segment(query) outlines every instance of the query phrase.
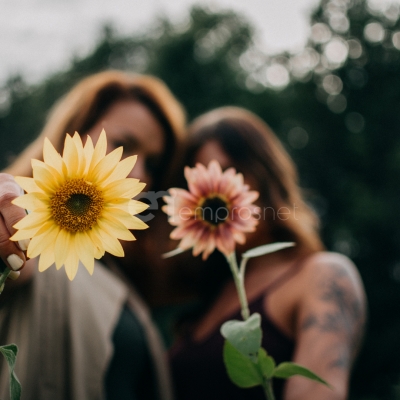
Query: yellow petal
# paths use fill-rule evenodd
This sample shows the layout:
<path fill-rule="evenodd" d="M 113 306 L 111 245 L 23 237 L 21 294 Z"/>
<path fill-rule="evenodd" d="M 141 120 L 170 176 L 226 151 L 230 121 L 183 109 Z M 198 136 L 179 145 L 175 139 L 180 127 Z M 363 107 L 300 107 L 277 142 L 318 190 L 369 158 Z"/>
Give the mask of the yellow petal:
<path fill-rule="evenodd" d="M 86 268 L 92 276 L 94 269 L 94 263 L 95 245 L 89 237 L 85 232 L 80 232 L 76 234 L 75 243 L 77 253 L 79 258 L 82 263 Z"/>
<path fill-rule="evenodd" d="M 103 214 L 102 214 L 105 219 L 109 218 L 110 216 L 116 219 L 121 223 L 128 229 L 130 229 L 129 226 L 132 221 L 131 219 L 132 215 L 127 211 L 123 210 L 119 208 L 107 208 L 103 210 Z"/>
<path fill-rule="evenodd" d="M 39 255 L 45 248 L 49 247 L 54 248 L 54 242 L 56 241 L 57 235 L 59 231 L 59 227 L 57 225 L 53 225 L 53 226 L 50 230 L 43 234 L 38 236 L 34 236 L 31 240 L 28 246 L 27 254 L 29 258 L 33 258 Z"/>
<path fill-rule="evenodd" d="M 89 172 L 87 176 L 87 180 L 91 182 L 101 183 L 109 177 L 118 164 L 122 156 L 123 150 L 121 146 L 107 155 Z"/>
<path fill-rule="evenodd" d="M 47 166 L 43 161 L 35 159 L 31 159 L 31 164 L 32 168 L 34 168 L 38 166 L 43 168 L 47 168 L 45 167 Z"/>
<path fill-rule="evenodd" d="M 74 136 L 72 138 L 76 148 L 78 155 L 79 162 L 79 166 L 77 170 L 77 176 L 81 176 L 84 174 L 86 167 L 86 161 L 83 146 L 81 137 L 78 132 L 75 132 Z"/>
<path fill-rule="evenodd" d="M 104 130 L 105 129 L 103 129 L 98 140 L 94 149 L 94 150 L 88 173 L 92 173 L 91 172 L 100 161 L 104 158 L 106 154 L 107 146 L 106 134 Z"/>
<path fill-rule="evenodd" d="M 41 235 L 46 232 L 51 230 L 52 228 L 53 230 L 53 226 L 57 226 L 56 225 L 52 219 L 50 219 L 48 220 L 43 222 L 43 223 L 39 228 L 35 235 L 37 236 Z"/>
<path fill-rule="evenodd" d="M 19 230 L 9 239 L 13 241 L 17 241 L 31 238 L 38 232 L 41 227 L 39 226 L 29 229 Z"/>
<path fill-rule="evenodd" d="M 17 176 L 14 178 L 20 187 L 21 186 L 27 193 L 34 192 L 43 192 L 43 190 L 38 186 L 33 178 Z"/>
<path fill-rule="evenodd" d="M 54 247 L 49 246 L 48 248 L 44 249 L 42 253 L 40 255 L 38 268 L 40 272 L 42 272 L 49 268 L 49 267 L 55 263 L 55 259 L 54 252 L 55 254 Z"/>
<path fill-rule="evenodd" d="M 150 206 L 147 204 L 136 200 L 132 200 L 128 198 L 117 198 L 110 201 L 105 205 L 105 209 L 112 208 L 117 208 L 127 212 L 131 214 L 132 215 L 137 214 L 147 209 Z"/>
<path fill-rule="evenodd" d="M 101 237 L 99 235 L 96 231 L 95 229 L 90 229 L 92 230 L 87 231 L 87 233 L 90 239 L 94 245 L 95 249 L 94 254 L 95 259 L 99 259 L 104 255 L 105 251 L 103 246 Z"/>
<path fill-rule="evenodd" d="M 42 193 L 30 193 L 19 197 L 13 200 L 12 203 L 22 208 L 29 210 L 34 210 L 38 208 L 44 208 L 48 206 L 49 204 L 48 197 Z"/>
<path fill-rule="evenodd" d="M 65 141 L 63 154 L 63 158 L 65 163 L 67 167 L 69 177 L 76 177 L 79 169 L 79 163 L 80 163 L 78 151 L 74 142 L 70 135 L 67 134 Z"/>
<path fill-rule="evenodd" d="M 148 228 L 148 225 L 138 218 L 134 216 L 131 216 L 131 221 L 129 224 L 129 229 L 143 230 Z"/>
<path fill-rule="evenodd" d="M 126 198 L 116 198 L 104 205 L 105 208 L 116 208 L 129 212 L 129 204 L 131 200 L 132 199 Z"/>
<path fill-rule="evenodd" d="M 71 247 L 72 238 L 72 234 L 63 229 L 61 229 L 59 233 L 55 242 L 55 256 L 56 268 L 59 269 L 64 265 Z"/>
<path fill-rule="evenodd" d="M 129 205 L 129 213 L 133 215 L 136 214 L 140 213 L 145 210 L 149 207 L 149 205 L 139 201 L 134 200 L 130 200 Z"/>
<path fill-rule="evenodd" d="M 131 241 L 136 240 L 132 233 L 118 220 L 111 217 L 106 218 L 98 219 L 98 225 L 101 230 L 106 232 L 114 237 L 122 240 Z"/>
<path fill-rule="evenodd" d="M 99 248 L 95 247 L 95 250 L 94 255 L 95 259 L 99 259 L 103 257 L 105 252 L 105 251 Z"/>
<path fill-rule="evenodd" d="M 86 174 L 87 174 L 90 166 L 94 150 L 94 148 L 92 140 L 90 136 L 87 136 L 86 138 L 86 142 L 84 148 L 84 153 L 86 161 L 85 175 Z"/>
<path fill-rule="evenodd" d="M 132 198 L 142 191 L 146 184 L 138 182 L 137 179 L 131 178 L 126 178 L 126 179 L 113 182 L 108 185 L 103 189 L 104 193 L 104 198 L 105 202 L 112 201 L 113 199 L 121 197 Z"/>
<path fill-rule="evenodd" d="M 106 219 L 116 219 L 121 223 L 128 229 L 135 229 L 140 230 L 147 229 L 148 225 L 138 218 L 122 210 L 114 209 L 108 209 L 103 211 L 103 217 Z"/>
<path fill-rule="evenodd" d="M 78 270 L 79 264 L 79 258 L 77 254 L 76 249 L 72 247 L 69 252 L 66 260 L 64 264 L 66 273 L 69 279 L 72 281 L 75 277 Z"/>
<path fill-rule="evenodd" d="M 73 134 L 72 139 L 78 151 L 83 150 L 83 145 L 81 137 L 77 131 L 75 131 L 74 136 Z"/>
<path fill-rule="evenodd" d="M 59 173 L 64 175 L 66 173 L 64 161 L 62 159 L 61 155 L 57 152 L 52 144 L 48 138 L 45 138 L 44 142 L 43 153 L 44 162 L 49 165 L 56 169 Z"/>
<path fill-rule="evenodd" d="M 130 172 L 131 172 L 137 160 L 137 156 L 135 155 L 126 158 L 120 161 L 112 173 L 103 183 L 105 186 L 110 183 L 114 181 L 123 179 L 127 177 Z"/>
<path fill-rule="evenodd" d="M 56 174 L 53 168 L 52 171 L 48 170 L 52 167 L 43 167 L 38 165 L 34 167 L 33 171 L 33 175 L 36 183 L 44 192 L 48 193 L 52 193 L 62 184 L 64 180 L 61 176 Z"/>
<path fill-rule="evenodd" d="M 120 243 L 117 239 L 106 232 L 101 230 L 100 230 L 98 226 L 94 226 L 92 230 L 95 230 L 97 234 L 101 237 L 102 241 L 102 244 L 105 250 L 106 251 L 113 255 L 121 257 L 124 256 L 124 252 L 122 247 Z"/>
<path fill-rule="evenodd" d="M 37 226 L 40 226 L 45 222 L 51 218 L 51 216 L 50 212 L 46 209 L 39 209 L 41 210 L 36 210 L 30 214 L 29 214 L 23 218 L 13 226 L 16 229 L 29 229 L 33 228 Z"/>

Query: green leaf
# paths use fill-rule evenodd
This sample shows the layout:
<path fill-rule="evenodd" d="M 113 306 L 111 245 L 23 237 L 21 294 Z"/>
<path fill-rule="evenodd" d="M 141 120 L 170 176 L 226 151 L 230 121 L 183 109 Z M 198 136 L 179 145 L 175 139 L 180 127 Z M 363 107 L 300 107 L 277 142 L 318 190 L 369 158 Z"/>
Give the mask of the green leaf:
<path fill-rule="evenodd" d="M 275 252 L 285 248 L 292 247 L 296 245 L 294 242 L 276 242 L 278 243 L 273 243 L 260 246 L 249 250 L 242 254 L 242 258 L 251 258 Z"/>
<path fill-rule="evenodd" d="M 261 330 L 261 317 L 259 313 L 254 313 L 246 321 L 233 320 L 225 322 L 221 327 L 220 331 L 223 337 L 229 341 L 235 349 L 255 363 L 257 363 L 258 352 L 261 346 L 262 331 Z"/>
<path fill-rule="evenodd" d="M 224 346 L 223 353 L 223 357 L 224 361 L 227 371 L 229 377 L 233 383 L 242 388 L 246 388 L 253 387 L 258 385 L 262 385 L 263 379 L 257 367 L 257 365 L 232 346 L 230 342 L 226 340 Z"/>
<path fill-rule="evenodd" d="M 0 351 L 5 358 L 8 364 L 10 375 L 10 400 L 19 400 L 21 397 L 21 385 L 14 371 L 18 349 L 15 344 L 8 344 L 10 345 L 0 346 Z"/>
<path fill-rule="evenodd" d="M 283 362 L 276 367 L 273 376 L 279 378 L 285 379 L 295 375 L 299 375 L 310 379 L 318 382 L 332 388 L 332 386 L 324 380 L 314 373 L 308 369 L 302 366 L 295 363 L 289 362 Z"/>
<path fill-rule="evenodd" d="M 178 248 L 175 249 L 169 252 L 162 254 L 162 258 L 168 258 L 172 257 L 176 255 L 178 255 L 186 251 L 187 250 L 182 249 L 178 247 Z"/>
<path fill-rule="evenodd" d="M 262 348 L 260 348 L 258 355 L 258 365 L 260 369 L 262 374 L 266 379 L 270 379 L 273 376 L 275 367 L 275 362 L 273 358 L 267 354 L 267 352 Z"/>

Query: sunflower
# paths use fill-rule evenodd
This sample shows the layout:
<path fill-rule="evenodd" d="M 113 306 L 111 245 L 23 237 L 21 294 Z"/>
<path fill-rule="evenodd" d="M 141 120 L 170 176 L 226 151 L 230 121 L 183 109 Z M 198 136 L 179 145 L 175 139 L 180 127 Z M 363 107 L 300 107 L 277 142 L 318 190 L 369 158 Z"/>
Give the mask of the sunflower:
<path fill-rule="evenodd" d="M 218 162 L 214 160 L 209 163 L 207 168 L 201 164 L 197 164 L 195 168 L 185 167 L 185 176 L 188 183 L 189 191 L 177 188 L 170 189 L 170 196 L 165 196 L 164 200 L 167 204 L 163 206 L 163 210 L 169 217 L 170 224 L 177 227 L 170 234 L 171 239 L 182 239 L 177 248 L 183 250 L 193 248 L 193 256 L 201 254 L 204 261 L 216 248 L 226 256 L 234 252 L 236 242 L 242 245 L 245 241 L 245 232 L 253 232 L 258 222 L 254 216 L 260 209 L 251 203 L 257 199 L 260 194 L 256 191 L 250 191 L 248 185 L 244 184 L 243 175 L 236 172 L 235 168 L 230 168 L 223 172 Z"/>
<path fill-rule="evenodd" d="M 144 189 L 145 184 L 136 179 L 126 178 L 134 166 L 137 156 L 127 157 L 121 161 L 122 147 L 118 148 L 106 155 L 107 143 L 105 130 L 103 130 L 95 147 L 89 135 L 84 147 L 78 132 L 72 137 L 67 134 L 62 157 L 46 137 L 42 154 L 44 161 L 32 160 L 33 178 L 16 177 L 16 182 L 28 193 L 13 200 L 14 204 L 29 210 L 29 214 L 14 226 L 18 231 L 10 239 L 15 241 L 31 239 L 27 251 L 27 257 L 32 258 L 39 256 L 39 270 L 43 271 L 55 263 L 57 270 L 64 265 L 68 278 L 73 280 L 77 272 L 80 260 L 91 275 L 94 269 L 94 260 L 102 257 L 106 251 L 116 256 L 124 256 L 124 251 L 118 239 L 129 241 L 136 239 L 129 229 L 144 229 L 149 227 L 134 215 L 146 209 L 148 205 L 131 199 Z"/>

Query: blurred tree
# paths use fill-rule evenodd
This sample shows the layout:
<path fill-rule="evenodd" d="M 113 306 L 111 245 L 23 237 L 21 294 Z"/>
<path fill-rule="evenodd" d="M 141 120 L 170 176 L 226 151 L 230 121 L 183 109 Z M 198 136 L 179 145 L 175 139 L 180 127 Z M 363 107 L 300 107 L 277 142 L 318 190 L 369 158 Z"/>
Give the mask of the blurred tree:
<path fill-rule="evenodd" d="M 19 152 L 39 134 L 44 124 L 47 113 L 56 101 L 64 95 L 74 84 L 87 75 L 106 69 L 119 67 L 118 63 L 120 58 L 128 60 L 131 54 L 141 47 L 142 38 L 115 38 L 112 27 L 106 25 L 99 43 L 92 53 L 81 59 L 75 58 L 67 69 L 51 76 L 43 82 L 36 85 L 27 85 L 21 76 L 11 77 L 0 91 L 0 168 L 4 168 Z M 127 68 L 127 61 L 122 65 Z"/>
<path fill-rule="evenodd" d="M 43 82 L 30 86 L 25 83 L 22 77 L 12 77 L 0 91 L 0 168 L 4 167 L 39 133 L 47 113 L 53 104 L 80 79 L 92 73 L 111 68 L 147 73 L 158 76 L 166 82 L 188 110 L 189 117 L 193 117 L 211 108 L 228 103 L 243 105 L 253 109 L 259 104 L 268 104 L 274 109 L 279 102 L 279 95 L 272 91 L 262 93 L 262 101 L 257 101 L 244 84 L 247 73 L 240 65 L 240 58 L 247 49 L 251 47 L 253 30 L 247 22 L 233 12 L 213 13 L 201 8 L 193 8 L 187 23 L 178 27 L 165 20 L 158 21 L 148 35 L 129 38 L 117 37 L 111 26 L 106 26 L 98 44 L 92 53 L 80 59 L 73 59 L 69 68 L 51 76 Z M 280 116 L 274 115 L 273 119 L 278 121 Z"/>
<path fill-rule="evenodd" d="M 400 37 L 399 6 L 370 1 L 324 0 L 312 16 L 310 41 L 303 53 L 287 58 L 294 82 L 281 92 L 287 99 L 287 119 L 282 121 L 281 130 L 299 166 L 304 184 L 317 190 L 314 196 L 314 203 L 322 218 L 324 238 L 328 248 L 344 253 L 352 258 L 360 270 L 366 287 L 370 312 L 367 337 L 353 377 L 353 398 L 395 399 L 394 384 L 399 381 L 400 327 L 400 238 L 398 205 L 400 198 L 400 134 L 400 75 Z"/>
<path fill-rule="evenodd" d="M 396 386 L 400 371 L 398 356 L 400 352 L 400 234 L 397 208 L 400 201 L 400 112 L 400 35 L 399 6 L 378 1 L 350 0 L 322 0 L 311 16 L 311 35 L 307 46 L 297 54 L 265 55 L 253 42 L 253 30 L 247 22 L 232 12 L 214 13 L 202 8 L 194 8 L 185 24 L 174 25 L 161 19 L 147 35 L 130 38 L 118 38 L 111 27 L 106 27 L 98 44 L 92 53 L 81 59 L 74 59 L 67 69 L 34 86 L 27 85 L 21 77 L 12 77 L 0 91 L 0 168 L 4 166 L 39 133 L 48 110 L 71 86 L 84 76 L 105 69 L 114 68 L 154 74 L 164 80 L 187 108 L 190 119 L 216 106 L 231 104 L 249 108 L 266 120 L 277 133 L 299 167 L 302 184 L 307 190 L 308 199 L 322 219 L 322 233 L 328 248 L 345 254 L 352 258 L 360 270 L 368 294 L 370 314 L 367 334 L 361 357 L 354 369 L 351 399 L 400 399 Z"/>

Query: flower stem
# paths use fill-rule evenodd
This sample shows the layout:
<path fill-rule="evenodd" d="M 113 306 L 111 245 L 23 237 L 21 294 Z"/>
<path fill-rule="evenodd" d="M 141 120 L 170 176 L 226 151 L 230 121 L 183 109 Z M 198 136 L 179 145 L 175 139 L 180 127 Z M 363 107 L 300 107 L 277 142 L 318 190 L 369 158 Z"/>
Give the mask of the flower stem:
<path fill-rule="evenodd" d="M 247 299 L 244 286 L 244 275 L 240 273 L 237 263 L 235 254 L 234 252 L 226 257 L 233 275 L 234 281 L 238 295 L 241 307 L 241 313 L 244 320 L 248 319 L 250 315 Z"/>
<path fill-rule="evenodd" d="M 272 380 L 270 379 L 266 379 L 265 381 L 264 379 L 263 386 L 264 392 L 267 400 L 275 400 L 275 397 L 272 388 Z"/>
<path fill-rule="evenodd" d="M 11 272 L 10 268 L 6 267 L 2 273 L 1 272 L 0 279 L 0 294 L 1 294 L 4 288 L 4 285 L 6 280 L 8 276 Z"/>

